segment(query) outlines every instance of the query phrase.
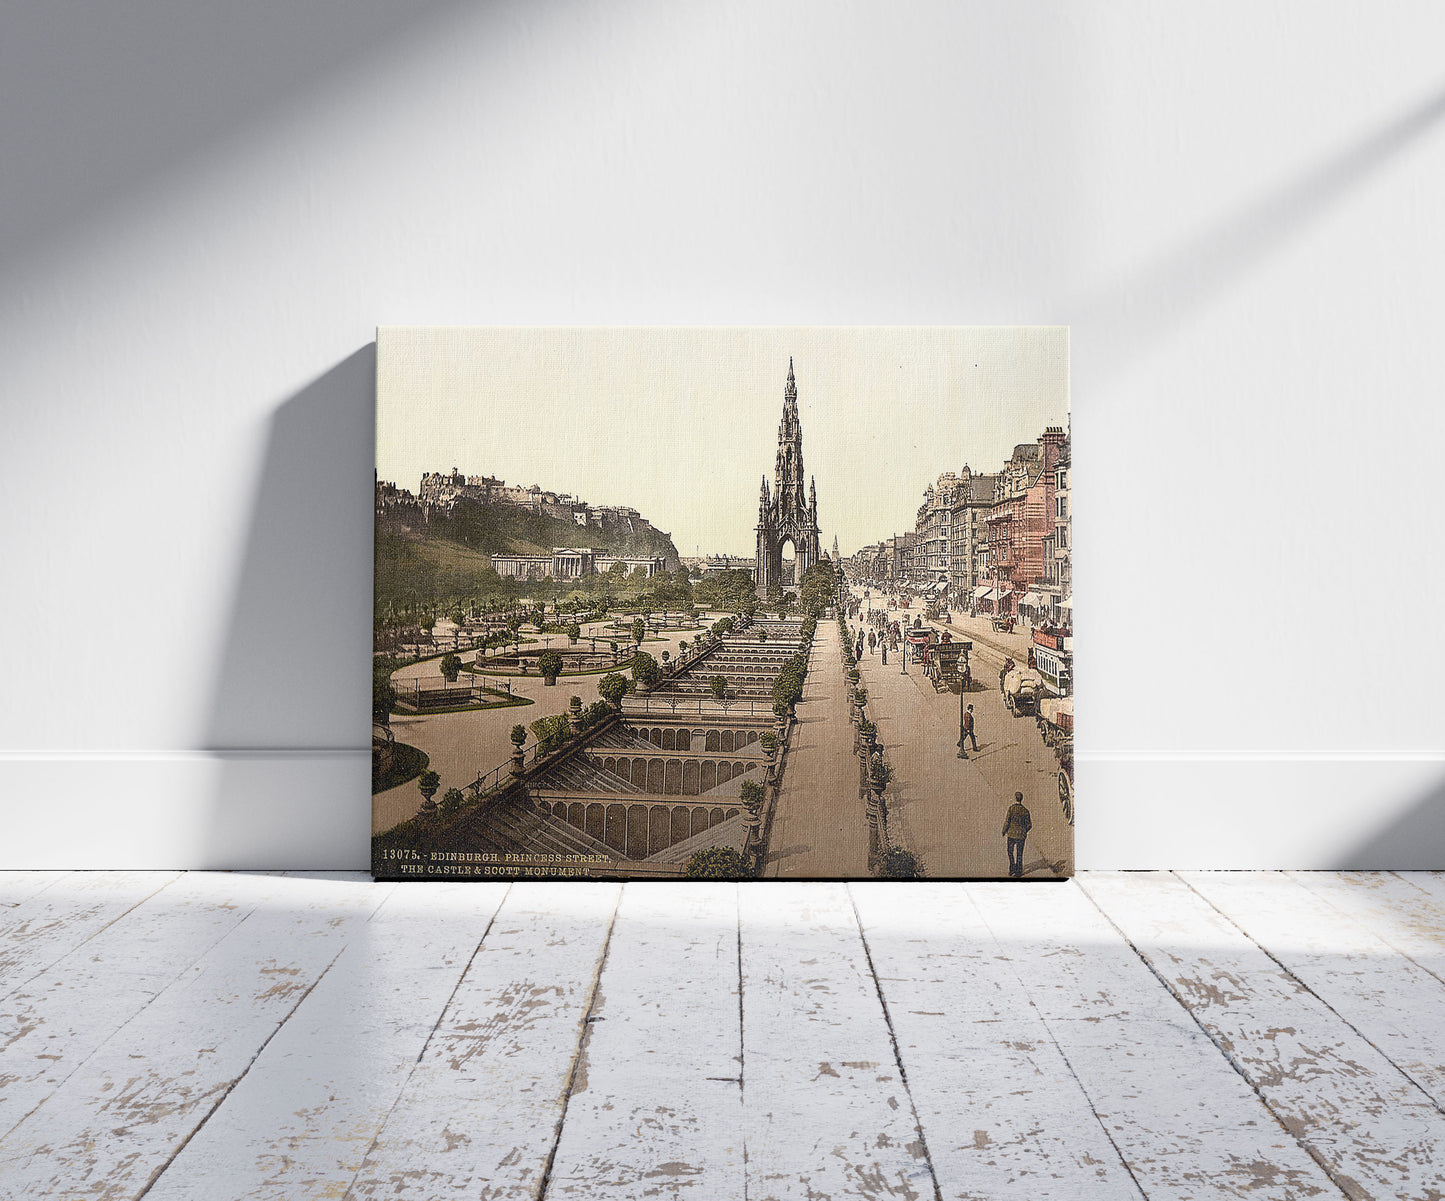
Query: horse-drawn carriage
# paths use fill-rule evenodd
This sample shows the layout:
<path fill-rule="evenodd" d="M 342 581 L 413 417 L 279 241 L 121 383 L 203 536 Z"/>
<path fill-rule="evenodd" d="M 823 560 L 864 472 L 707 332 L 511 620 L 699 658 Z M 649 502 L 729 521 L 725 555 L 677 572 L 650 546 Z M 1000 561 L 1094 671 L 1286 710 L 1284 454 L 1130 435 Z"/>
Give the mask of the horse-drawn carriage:
<path fill-rule="evenodd" d="M 924 675 L 933 683 L 936 691 L 961 690 L 964 679 L 969 671 L 969 657 L 972 647 L 972 642 L 954 640 L 946 631 L 940 639 L 932 629 L 917 628 L 906 631 L 912 657 L 923 666 Z"/>
<path fill-rule="evenodd" d="M 1064 817 L 1071 825 L 1074 820 L 1073 787 L 1074 762 L 1073 753 L 1073 697 L 1046 698 L 1040 705 L 1037 720 L 1040 731 L 1047 746 L 1053 749 L 1059 761 L 1058 786 L 1061 806 Z"/>
<path fill-rule="evenodd" d="M 1029 714 L 1037 715 L 1044 696 L 1044 684 L 1037 672 L 1013 666 L 1001 673 L 1000 684 L 1006 706 L 1011 714 L 1016 717 Z"/>

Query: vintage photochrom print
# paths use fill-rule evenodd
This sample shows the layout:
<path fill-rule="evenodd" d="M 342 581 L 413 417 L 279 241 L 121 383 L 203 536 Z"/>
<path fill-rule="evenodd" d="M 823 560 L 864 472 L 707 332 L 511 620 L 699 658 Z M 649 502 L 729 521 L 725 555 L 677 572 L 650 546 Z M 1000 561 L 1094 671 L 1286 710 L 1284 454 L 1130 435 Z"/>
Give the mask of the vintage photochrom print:
<path fill-rule="evenodd" d="M 1053 879 L 1073 875 L 1073 630 L 1068 331 L 1057 327 L 475 328 L 381 328 L 378 338 L 373 715 L 373 871 L 378 878 Z"/>

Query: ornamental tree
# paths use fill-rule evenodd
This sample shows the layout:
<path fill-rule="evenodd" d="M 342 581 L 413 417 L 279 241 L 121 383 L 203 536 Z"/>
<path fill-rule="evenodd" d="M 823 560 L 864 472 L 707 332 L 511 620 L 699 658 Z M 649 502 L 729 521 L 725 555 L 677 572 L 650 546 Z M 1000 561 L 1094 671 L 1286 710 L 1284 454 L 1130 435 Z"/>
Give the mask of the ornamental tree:
<path fill-rule="evenodd" d="M 598 685 L 599 695 L 609 704 L 615 708 L 620 708 L 622 699 L 630 689 L 631 685 L 627 679 L 619 673 L 613 672 L 602 677 Z"/>

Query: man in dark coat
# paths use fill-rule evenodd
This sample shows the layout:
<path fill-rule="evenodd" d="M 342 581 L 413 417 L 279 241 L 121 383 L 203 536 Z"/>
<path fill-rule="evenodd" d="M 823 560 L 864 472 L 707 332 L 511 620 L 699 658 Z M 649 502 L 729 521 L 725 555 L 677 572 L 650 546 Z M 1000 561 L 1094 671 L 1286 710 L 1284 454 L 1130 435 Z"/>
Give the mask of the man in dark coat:
<path fill-rule="evenodd" d="M 1009 862 L 1009 877 L 1014 878 L 1021 878 L 1023 874 L 1023 856 L 1025 841 L 1032 825 L 1031 814 L 1023 802 L 1023 792 L 1016 792 L 1015 800 L 1008 810 L 1002 833 L 1007 840 L 1007 850 Z"/>
<path fill-rule="evenodd" d="M 961 717 L 961 732 L 958 745 L 960 758 L 967 758 L 966 745 L 971 740 L 974 752 L 978 752 L 979 748 L 975 732 L 975 719 L 972 704 L 968 704 Z"/>

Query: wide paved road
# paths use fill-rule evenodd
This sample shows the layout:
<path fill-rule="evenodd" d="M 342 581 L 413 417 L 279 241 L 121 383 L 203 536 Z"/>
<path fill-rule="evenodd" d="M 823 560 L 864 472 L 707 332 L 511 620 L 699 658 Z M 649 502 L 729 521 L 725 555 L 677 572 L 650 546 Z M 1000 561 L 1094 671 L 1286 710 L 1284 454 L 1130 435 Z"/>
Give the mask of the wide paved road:
<path fill-rule="evenodd" d="M 771 878 L 859 878 L 868 876 L 868 828 L 865 802 L 858 795 L 858 764 L 853 752 L 853 730 L 848 713 L 840 643 L 836 620 L 819 621 L 802 696 L 796 708 L 796 719 L 770 831 L 762 875 Z"/>
<path fill-rule="evenodd" d="M 890 815 L 904 844 L 919 857 L 929 878 L 1006 876 L 1007 853 L 1002 831 L 1006 809 L 1020 790 L 1034 822 L 1024 850 L 1025 876 L 1049 878 L 1073 873 L 1073 828 L 1064 819 L 1057 791 L 1057 759 L 1044 743 L 1033 718 L 1010 716 L 996 682 L 1001 656 L 976 642 L 972 661 L 975 680 L 992 686 L 966 695 L 963 702 L 974 704 L 979 751 L 965 761 L 956 758 L 960 698 L 951 692 L 938 692 L 912 661 L 904 675 L 897 655 L 890 653 L 888 666 L 865 650 L 860 671 L 870 695 L 870 710 L 897 775 L 889 789 Z"/>

